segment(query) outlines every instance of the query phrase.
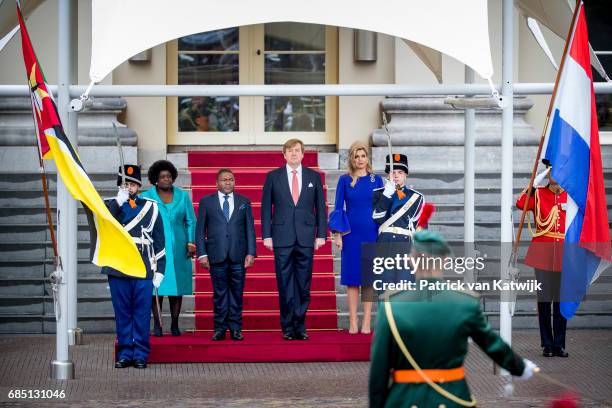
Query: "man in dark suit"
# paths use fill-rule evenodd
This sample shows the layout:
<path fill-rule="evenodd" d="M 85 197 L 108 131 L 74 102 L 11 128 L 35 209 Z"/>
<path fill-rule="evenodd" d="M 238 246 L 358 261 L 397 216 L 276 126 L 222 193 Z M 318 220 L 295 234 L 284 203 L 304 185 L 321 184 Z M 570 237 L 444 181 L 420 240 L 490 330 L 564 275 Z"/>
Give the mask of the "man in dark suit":
<path fill-rule="evenodd" d="M 305 325 L 305 319 L 310 299 L 310 289 L 314 251 L 324 245 L 327 234 L 327 216 L 322 183 L 319 173 L 300 165 L 305 154 L 303 142 L 297 139 L 290 139 L 284 145 L 282 150 L 287 164 L 267 174 L 262 197 L 262 235 L 265 247 L 274 251 L 276 277 L 279 294 L 280 320 L 284 340 L 308 340 Z"/>
<path fill-rule="evenodd" d="M 214 293 L 213 297 L 214 309 L 214 333 L 212 340 L 217 341 L 225 339 L 226 332 L 229 328 L 231 340 L 243 340 L 242 325 L 243 292 L 246 268 L 252 266 L 256 255 L 256 249 L 254 223 L 250 199 L 234 192 L 235 181 L 233 172 L 229 169 L 220 169 L 216 178 L 218 191 L 202 198 L 199 203 L 198 216 L 196 227 L 196 253 L 201 266 L 210 270 Z"/>

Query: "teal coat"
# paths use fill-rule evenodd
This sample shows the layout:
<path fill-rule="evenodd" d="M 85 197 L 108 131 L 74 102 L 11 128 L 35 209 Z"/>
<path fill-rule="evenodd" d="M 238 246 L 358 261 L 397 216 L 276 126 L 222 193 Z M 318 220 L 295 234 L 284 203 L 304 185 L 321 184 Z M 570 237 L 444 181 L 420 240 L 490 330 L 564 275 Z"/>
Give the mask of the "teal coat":
<path fill-rule="evenodd" d="M 187 256 L 187 243 L 195 243 L 195 231 L 196 219 L 192 202 L 189 194 L 173 185 L 173 201 L 167 204 L 163 203 L 156 190 L 155 185 L 141 195 L 145 197 L 150 198 L 156 201 L 163 221 L 166 246 L 166 265 L 165 276 L 159 288 L 159 296 L 176 296 L 189 295 L 193 294 L 192 279 L 193 263 L 191 258 Z"/>

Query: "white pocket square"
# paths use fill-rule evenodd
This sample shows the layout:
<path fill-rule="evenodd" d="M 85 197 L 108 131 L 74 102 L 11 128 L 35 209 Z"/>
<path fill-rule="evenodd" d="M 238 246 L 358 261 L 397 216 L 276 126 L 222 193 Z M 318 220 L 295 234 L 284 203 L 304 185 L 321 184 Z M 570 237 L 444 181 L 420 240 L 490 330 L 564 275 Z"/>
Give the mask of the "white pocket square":
<path fill-rule="evenodd" d="M 310 188 L 314 187 L 312 183 L 309 183 L 308 186 Z"/>

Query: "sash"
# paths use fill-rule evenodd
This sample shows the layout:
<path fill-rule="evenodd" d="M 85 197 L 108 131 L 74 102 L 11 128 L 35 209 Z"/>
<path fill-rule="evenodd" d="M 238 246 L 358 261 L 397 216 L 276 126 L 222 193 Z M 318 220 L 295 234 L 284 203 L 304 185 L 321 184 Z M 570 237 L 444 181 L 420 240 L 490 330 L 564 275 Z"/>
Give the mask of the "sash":
<path fill-rule="evenodd" d="M 152 206 L 152 202 L 147 200 L 141 211 L 123 228 L 128 232 L 138 224 L 144 217 L 148 212 L 151 206 Z"/>
<path fill-rule="evenodd" d="M 383 233 L 385 230 L 387 228 L 404 215 L 414 204 L 420 195 L 416 193 L 413 193 L 409 200 L 395 213 L 388 219 L 384 223 L 379 226 L 378 233 L 379 234 Z"/>

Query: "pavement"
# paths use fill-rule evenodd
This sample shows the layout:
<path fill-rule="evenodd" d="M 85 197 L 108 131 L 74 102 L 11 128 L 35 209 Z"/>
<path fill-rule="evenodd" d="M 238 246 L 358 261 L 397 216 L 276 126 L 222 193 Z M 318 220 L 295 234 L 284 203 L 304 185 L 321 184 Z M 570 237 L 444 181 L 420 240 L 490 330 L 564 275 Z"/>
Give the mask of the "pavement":
<path fill-rule="evenodd" d="M 68 381 L 50 380 L 49 365 L 54 356 L 55 338 L 51 335 L 4 335 L 0 337 L 0 407 L 118 407 L 163 406 L 189 408 L 213 406 L 236 407 L 300 407 L 321 406 L 344 407 L 367 407 L 368 362 L 319 363 L 152 364 L 145 370 L 113 368 L 113 335 L 90 335 L 84 334 L 84 345 L 71 347 L 71 358 L 75 364 L 76 379 Z M 473 344 L 465 363 L 469 383 L 480 407 L 548 407 L 552 398 L 559 397 L 564 391 L 563 386 L 571 387 L 580 397 L 581 407 L 612 407 L 612 330 L 567 330 L 567 348 L 570 358 L 543 358 L 540 353 L 538 332 L 534 330 L 522 330 L 513 332 L 513 347 L 521 355 L 534 361 L 552 381 L 539 377 L 523 383 L 516 382 L 512 396 L 504 394 L 504 379 L 494 375 L 492 362 Z M 28 398 L 9 398 L 10 390 L 21 390 Z M 45 390 L 56 391 L 56 397 L 42 399 Z"/>

